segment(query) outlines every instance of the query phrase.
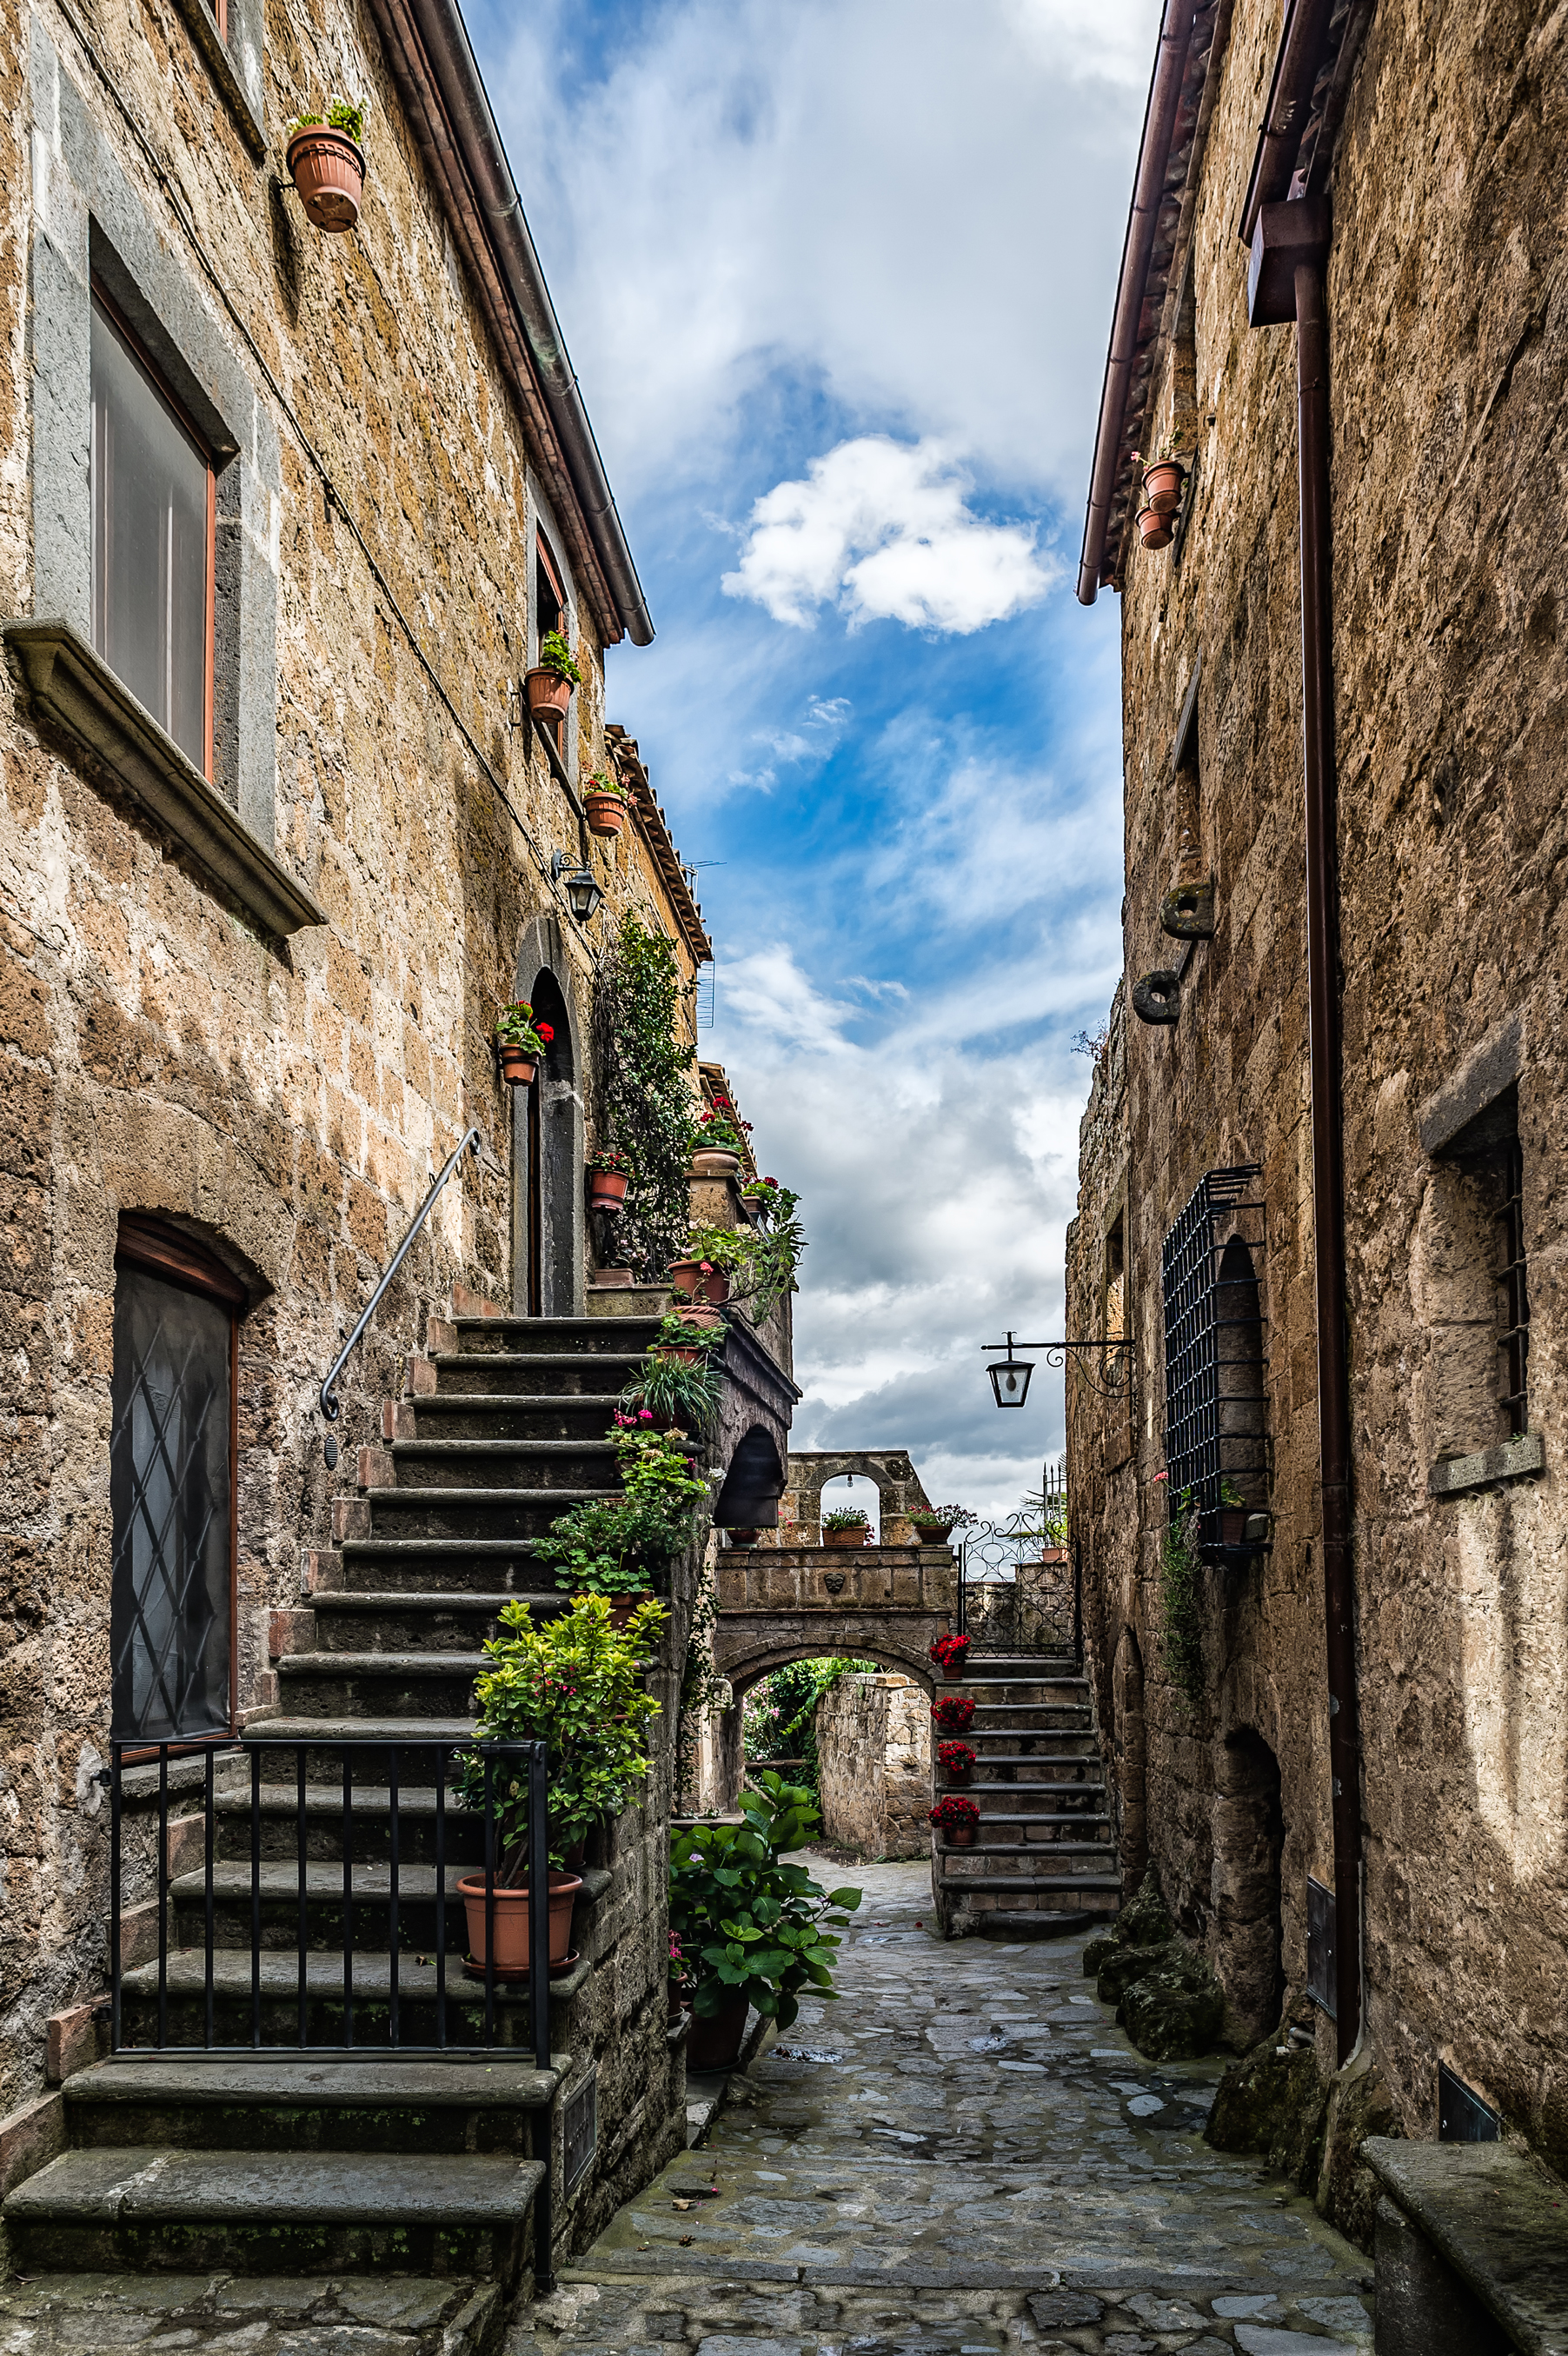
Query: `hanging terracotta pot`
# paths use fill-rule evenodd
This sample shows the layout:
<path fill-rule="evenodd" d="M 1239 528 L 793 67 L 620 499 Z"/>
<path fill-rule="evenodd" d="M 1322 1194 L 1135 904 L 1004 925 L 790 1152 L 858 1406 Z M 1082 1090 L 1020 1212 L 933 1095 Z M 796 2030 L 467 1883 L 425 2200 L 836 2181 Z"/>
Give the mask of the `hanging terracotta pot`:
<path fill-rule="evenodd" d="M 737 1175 L 741 1169 L 741 1157 L 736 1153 L 719 1149 L 704 1149 L 695 1151 L 692 1159 L 692 1173 L 700 1177 L 729 1177 Z"/>
<path fill-rule="evenodd" d="M 499 1047 L 502 1077 L 507 1084 L 513 1087 L 525 1087 L 532 1084 L 536 1075 L 536 1058 L 520 1047 L 502 1043 Z"/>
<path fill-rule="evenodd" d="M 624 824 L 625 808 L 623 798 L 616 795 L 589 791 L 584 797 L 584 806 L 590 832 L 602 837 L 614 837 L 619 835 Z"/>
<path fill-rule="evenodd" d="M 1143 478 L 1147 505 L 1157 513 L 1172 517 L 1179 505 L 1186 471 L 1179 460 L 1171 459 L 1157 462 L 1145 469 Z"/>
<path fill-rule="evenodd" d="M 525 685 L 530 716 L 540 719 L 563 721 L 568 712 L 572 690 L 572 682 L 547 668 L 536 668 L 526 673 Z"/>
<path fill-rule="evenodd" d="M 356 225 L 361 210 L 365 165 L 363 153 L 345 133 L 322 125 L 301 128 L 290 138 L 285 163 L 309 221 L 328 234 L 349 232 Z"/>
<path fill-rule="evenodd" d="M 1137 521 L 1144 548 L 1150 550 L 1158 550 L 1169 545 L 1174 538 L 1171 518 L 1151 508 L 1146 508 L 1138 513 Z"/>
<path fill-rule="evenodd" d="M 528 1889 L 496 1887 L 493 1893 L 496 1971 L 511 1976 L 526 1976 L 531 1961 Z M 583 1883 L 579 1876 L 551 1870 L 549 1879 L 549 1959 L 551 1965 L 564 1962 L 569 1954 L 574 1898 Z M 470 1956 L 474 1964 L 483 1969 L 486 1962 L 486 1905 L 485 1879 L 483 1873 L 460 1879 L 457 1889 L 465 1907 Z"/>
<path fill-rule="evenodd" d="M 590 1173 L 590 1202 L 592 1208 L 619 1208 L 624 1205 L 629 1183 L 629 1174 L 624 1172 L 596 1171 Z"/>

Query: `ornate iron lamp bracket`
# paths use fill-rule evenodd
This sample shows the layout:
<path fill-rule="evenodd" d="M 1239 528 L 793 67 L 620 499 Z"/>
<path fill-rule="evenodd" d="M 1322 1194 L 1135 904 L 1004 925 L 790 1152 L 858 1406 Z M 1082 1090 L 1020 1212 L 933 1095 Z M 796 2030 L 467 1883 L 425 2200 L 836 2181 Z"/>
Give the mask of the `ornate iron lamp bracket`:
<path fill-rule="evenodd" d="M 1061 1369 L 1071 1362 L 1075 1373 L 1096 1396 L 1108 1399 L 1131 1398 L 1136 1387 L 1136 1354 L 1131 1337 L 1119 1339 L 1061 1340 L 1043 1344 L 1047 1365 Z M 1097 1370 L 1093 1363 L 1096 1353 L 1103 1361 Z"/>

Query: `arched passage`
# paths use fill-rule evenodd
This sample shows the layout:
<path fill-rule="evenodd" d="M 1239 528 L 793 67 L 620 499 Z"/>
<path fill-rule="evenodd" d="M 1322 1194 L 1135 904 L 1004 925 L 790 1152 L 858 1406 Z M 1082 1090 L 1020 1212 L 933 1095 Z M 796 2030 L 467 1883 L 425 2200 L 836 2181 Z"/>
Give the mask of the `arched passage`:
<path fill-rule="evenodd" d="M 517 994 L 532 1004 L 536 1022 L 548 1023 L 555 1033 L 532 1087 L 514 1091 L 514 1306 L 526 1316 L 571 1316 L 581 1313 L 583 1283 L 583 1130 L 577 1027 L 568 994 L 558 976 L 565 969 L 553 920 L 540 919 L 532 926 L 518 962 Z"/>
<path fill-rule="evenodd" d="M 843 1509 L 859 1509 L 866 1515 L 869 1529 L 868 1543 L 879 1543 L 882 1518 L 880 1485 L 872 1475 L 859 1477 L 854 1472 L 847 1472 L 823 1483 L 819 1495 L 819 1508 L 824 1523 L 831 1513 Z"/>
<path fill-rule="evenodd" d="M 1214 1916 L 1217 1937 L 1215 1968 L 1249 2043 L 1267 2034 L 1278 2025 L 1283 1992 L 1282 1860 L 1284 1841 L 1280 1769 L 1275 1752 L 1255 1729 L 1246 1727 L 1232 1732 L 1219 1748 L 1214 1807 Z"/>
<path fill-rule="evenodd" d="M 1262 1511 L 1268 1504 L 1265 1442 L 1264 1370 L 1262 1299 L 1251 1249 L 1243 1237 L 1232 1235 L 1222 1248 L 1216 1286 L 1219 1463 L 1221 1476 L 1249 1508 Z"/>
<path fill-rule="evenodd" d="M 714 1526 L 726 1530 L 751 1530 L 776 1527 L 779 1499 L 784 1485 L 784 1471 L 773 1436 L 762 1425 L 753 1425 L 747 1430 L 733 1451 L 713 1513 Z"/>

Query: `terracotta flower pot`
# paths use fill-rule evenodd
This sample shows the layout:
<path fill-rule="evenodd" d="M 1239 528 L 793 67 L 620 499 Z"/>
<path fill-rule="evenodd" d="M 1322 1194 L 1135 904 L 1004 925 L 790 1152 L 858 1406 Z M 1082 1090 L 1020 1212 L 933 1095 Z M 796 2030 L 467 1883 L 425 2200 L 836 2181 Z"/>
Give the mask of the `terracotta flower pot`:
<path fill-rule="evenodd" d="M 1061 1566 L 1069 1560 L 1069 1549 L 1065 1547 L 1047 1547 L 1042 1549 L 1040 1560 L 1040 1567 Z"/>
<path fill-rule="evenodd" d="M 726 1534 L 731 1547 L 749 1547 L 753 1545 L 759 1534 L 755 1528 L 729 1528 Z"/>
<path fill-rule="evenodd" d="M 692 1173 L 701 1177 L 721 1177 L 737 1175 L 741 1168 L 741 1157 L 736 1153 L 718 1149 L 699 1149 L 692 1154 Z"/>
<path fill-rule="evenodd" d="M 943 1828 L 946 1846 L 957 1847 L 969 1847 L 975 1846 L 977 1827 L 973 1825 L 953 1825 Z"/>
<path fill-rule="evenodd" d="M 1244 1506 L 1240 1508 L 1221 1508 L 1220 1513 L 1221 1542 L 1226 1546 L 1241 1547 L 1245 1543 L 1246 1528 L 1250 1509 Z"/>
<path fill-rule="evenodd" d="M 1150 550 L 1158 550 L 1169 545 L 1174 538 L 1171 517 L 1160 513 L 1152 508 L 1146 508 L 1138 512 L 1137 521 L 1144 548 Z"/>
<path fill-rule="evenodd" d="M 536 1074 L 537 1059 L 522 1048 L 502 1043 L 498 1048 L 503 1079 L 509 1086 L 525 1087 L 532 1084 Z"/>
<path fill-rule="evenodd" d="M 530 1950 L 528 1889 L 496 1888 L 494 1894 L 495 1963 L 497 1972 L 526 1974 L 530 1967 Z M 573 1901 L 582 1884 L 581 1876 L 551 1871 L 549 1885 L 549 1960 L 552 1965 L 564 1962 L 570 1951 Z M 461 1878 L 457 1887 L 465 1907 L 470 1956 L 482 1968 L 486 1963 L 486 1904 L 484 1875 Z"/>
<path fill-rule="evenodd" d="M 917 1521 L 913 1523 L 917 1543 L 923 1545 L 946 1545 L 952 1525 Z"/>
<path fill-rule="evenodd" d="M 955 1786 L 967 1785 L 971 1783 L 973 1775 L 973 1766 L 965 1766 L 961 1768 L 948 1767 L 943 1771 L 949 1783 Z"/>
<path fill-rule="evenodd" d="M 967 1674 L 963 1661 L 943 1664 L 942 1674 L 945 1682 L 962 1682 Z"/>
<path fill-rule="evenodd" d="M 720 1305 L 728 1299 L 730 1290 L 729 1277 L 720 1269 L 712 1269 L 705 1276 L 701 1270 L 700 1263 L 694 1259 L 687 1258 L 672 1264 L 668 1271 L 673 1290 L 684 1294 L 695 1304 Z"/>
<path fill-rule="evenodd" d="M 683 1323 L 702 1330 L 711 1330 L 722 1327 L 723 1320 L 719 1306 L 705 1299 L 693 1299 L 682 1304 L 678 1312 Z"/>
<path fill-rule="evenodd" d="M 629 1173 L 606 1171 L 590 1173 L 590 1196 L 592 1208 L 619 1207 L 624 1205 L 629 1183 Z"/>
<path fill-rule="evenodd" d="M 652 1599 L 651 1590 L 631 1594 L 619 1595 L 610 1599 L 611 1610 L 611 1624 L 615 1630 L 624 1632 L 628 1627 L 636 1610 Z"/>
<path fill-rule="evenodd" d="M 365 168 L 363 153 L 346 134 L 323 125 L 299 129 L 289 141 L 285 163 L 309 221 L 325 233 L 344 233 L 355 228 L 361 210 Z"/>
<path fill-rule="evenodd" d="M 625 816 L 624 801 L 618 796 L 590 791 L 584 797 L 584 805 L 589 830 L 596 836 L 615 837 L 623 830 Z"/>
<path fill-rule="evenodd" d="M 838 1529 L 825 1529 L 822 1534 L 823 1545 L 828 1547 L 862 1547 L 869 1543 L 869 1534 L 866 1528 L 842 1528 Z"/>
<path fill-rule="evenodd" d="M 706 2018 L 694 2012 L 687 2047 L 688 2072 L 699 2073 L 731 2068 L 739 2061 L 750 2006 L 744 1995 L 731 1999 L 716 2015 Z"/>
<path fill-rule="evenodd" d="M 629 1288 L 634 1284 L 635 1272 L 630 1267 L 617 1267 L 600 1268 L 591 1273 L 589 1280 L 591 1289 L 617 1289 Z"/>
<path fill-rule="evenodd" d="M 549 669 L 537 668 L 526 673 L 525 685 L 530 716 L 541 719 L 563 721 L 568 712 L 572 690 L 572 682 Z"/>
<path fill-rule="evenodd" d="M 1185 471 L 1178 460 L 1158 461 L 1145 470 L 1143 481 L 1148 505 L 1157 514 L 1173 516 L 1179 504 Z"/>

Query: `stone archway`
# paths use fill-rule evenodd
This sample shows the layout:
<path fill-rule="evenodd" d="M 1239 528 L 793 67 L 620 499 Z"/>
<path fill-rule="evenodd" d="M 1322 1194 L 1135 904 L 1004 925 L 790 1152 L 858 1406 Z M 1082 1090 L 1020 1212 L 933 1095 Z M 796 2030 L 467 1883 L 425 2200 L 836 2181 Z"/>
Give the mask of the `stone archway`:
<path fill-rule="evenodd" d="M 855 1451 L 790 1451 L 786 1489 L 779 1511 L 780 1546 L 806 1548 L 819 1544 L 822 1489 L 830 1482 L 845 1476 L 863 1477 L 878 1490 L 881 1545 L 908 1547 L 915 1543 L 911 1515 L 931 1506 L 907 1451 L 891 1449 Z"/>

